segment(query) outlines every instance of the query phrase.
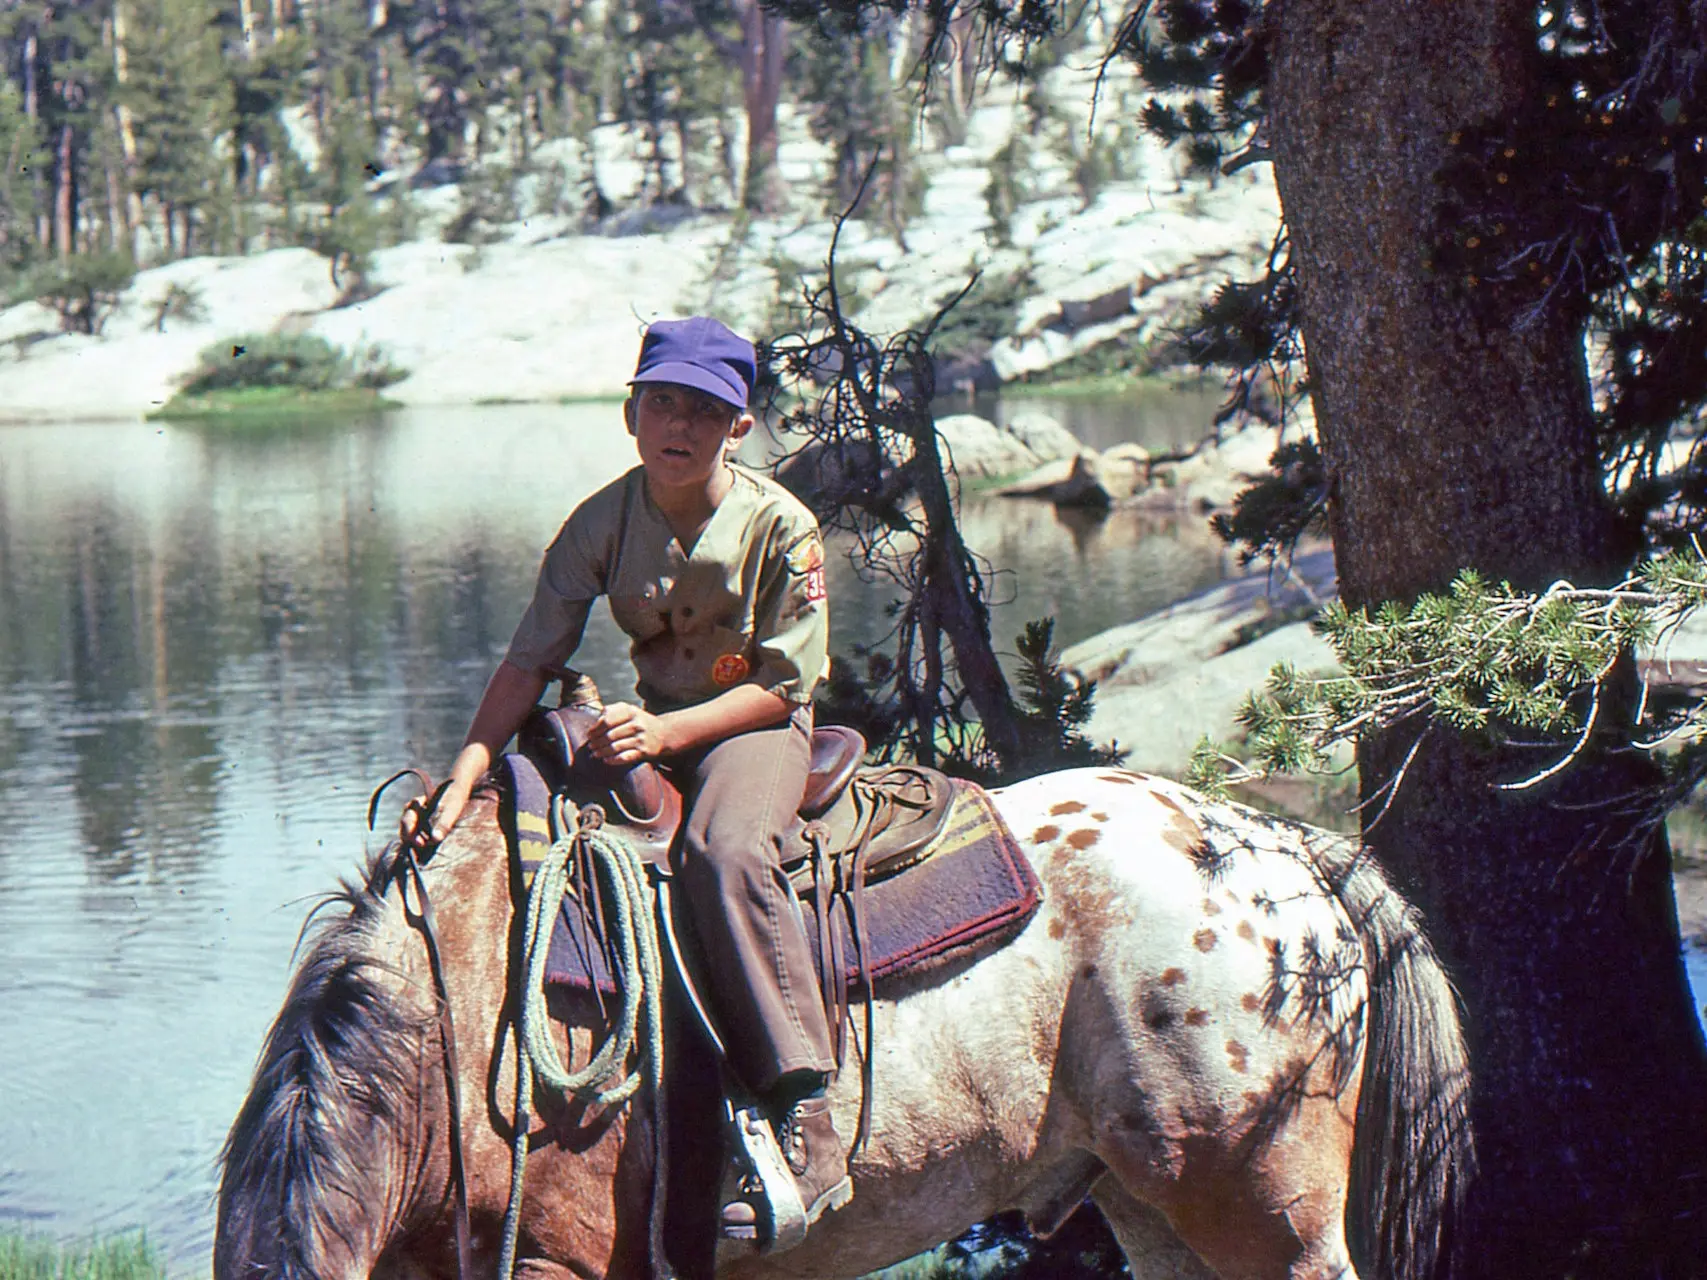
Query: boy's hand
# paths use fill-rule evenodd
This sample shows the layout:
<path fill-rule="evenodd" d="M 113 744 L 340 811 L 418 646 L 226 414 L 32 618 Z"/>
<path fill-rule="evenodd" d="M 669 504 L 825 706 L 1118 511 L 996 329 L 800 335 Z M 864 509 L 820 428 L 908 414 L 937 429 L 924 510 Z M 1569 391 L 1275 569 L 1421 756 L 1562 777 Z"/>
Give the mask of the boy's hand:
<path fill-rule="evenodd" d="M 606 764 L 627 766 L 658 759 L 672 750 L 664 720 L 640 707 L 625 703 L 613 703 L 604 708 L 588 737 L 587 745 L 597 759 Z"/>
<path fill-rule="evenodd" d="M 439 794 L 437 806 L 428 810 L 429 797 L 417 797 L 406 806 L 399 820 L 399 838 L 404 845 L 414 848 L 418 855 L 425 855 L 448 837 L 465 808 L 472 789 L 470 783 L 453 777 Z"/>
<path fill-rule="evenodd" d="M 474 786 L 490 764 L 491 753 L 480 745 L 465 746 L 453 763 L 451 775 L 438 794 L 436 805 L 429 809 L 430 797 L 418 796 L 406 805 L 399 821 L 399 840 L 424 857 L 447 838 L 465 809 Z"/>

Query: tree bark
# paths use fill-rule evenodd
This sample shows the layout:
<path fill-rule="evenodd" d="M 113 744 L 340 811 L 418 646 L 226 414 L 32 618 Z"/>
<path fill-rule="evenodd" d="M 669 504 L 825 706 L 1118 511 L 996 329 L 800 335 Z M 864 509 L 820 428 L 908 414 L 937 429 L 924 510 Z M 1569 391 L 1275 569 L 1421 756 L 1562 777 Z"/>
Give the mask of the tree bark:
<path fill-rule="evenodd" d="M 785 195 L 777 165 L 777 113 L 787 35 L 783 19 L 762 9 L 758 0 L 744 0 L 742 12 L 743 34 L 741 61 L 743 93 L 748 125 L 743 206 L 751 212 L 774 213 L 782 207 Z"/>
<path fill-rule="evenodd" d="M 1467 281 L 1435 275 L 1428 265 L 1441 195 L 1437 182 L 1455 129 L 1519 111 L 1536 91 L 1534 6 L 1522 0 L 1284 0 L 1278 8 L 1268 101 L 1275 173 L 1292 242 L 1318 429 L 1333 484 L 1330 517 L 1343 599 L 1355 607 L 1441 589 L 1465 566 L 1531 590 L 1563 577 L 1584 585 L 1617 579 L 1637 548 L 1604 497 L 1579 315 L 1557 312 L 1524 327 L 1494 311 Z M 1455 1278 L 1684 1273 L 1696 1262 L 1681 1237 L 1701 1224 L 1677 1219 L 1707 1148 L 1707 1061 L 1682 967 L 1665 840 L 1639 842 L 1635 819 L 1612 812 L 1608 800 L 1654 780 L 1648 760 L 1605 754 L 1530 792 L 1493 790 L 1552 761 L 1533 752 L 1486 751 L 1435 730 L 1414 758 L 1390 808 L 1366 833 L 1378 856 L 1423 910 L 1465 1002 L 1475 1078 L 1473 1118 L 1481 1164 L 1455 1230 Z M 1415 735 L 1394 734 L 1359 752 L 1366 798 L 1403 764 Z"/>
<path fill-rule="evenodd" d="M 74 139 L 73 127 L 68 123 L 61 125 L 55 160 L 54 242 L 58 257 L 64 258 L 76 253 L 74 216 L 75 208 Z"/>

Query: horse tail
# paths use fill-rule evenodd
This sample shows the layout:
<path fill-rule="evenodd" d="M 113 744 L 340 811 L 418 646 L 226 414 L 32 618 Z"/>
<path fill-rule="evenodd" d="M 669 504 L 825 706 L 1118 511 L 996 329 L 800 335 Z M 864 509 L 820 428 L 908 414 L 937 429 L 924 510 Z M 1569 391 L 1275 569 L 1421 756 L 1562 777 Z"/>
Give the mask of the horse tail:
<path fill-rule="evenodd" d="M 376 858 L 364 886 L 349 883 L 315 910 L 343 901 L 350 911 L 320 925 L 262 1049 L 250 1090 L 224 1145 L 214 1257 L 215 1279 L 319 1280 L 351 1270 L 365 1276 L 386 1231 L 401 1213 L 407 1177 L 388 1177 L 397 1162 L 419 1159 L 407 1150 L 403 1125 L 421 1086 L 418 1072 L 428 1015 L 407 1005 L 385 966 L 372 957 L 382 910 L 386 862 Z"/>
<path fill-rule="evenodd" d="M 1364 1062 L 1348 1194 L 1348 1244 L 1364 1273 L 1402 1280 L 1427 1280 L 1447 1243 L 1451 1226 L 1475 1163 L 1469 1112 L 1471 1076 L 1455 992 L 1423 930 L 1420 913 L 1398 896 L 1366 848 L 1354 842 L 1336 842 L 1322 857 L 1338 896 L 1359 926 L 1369 977 Z"/>

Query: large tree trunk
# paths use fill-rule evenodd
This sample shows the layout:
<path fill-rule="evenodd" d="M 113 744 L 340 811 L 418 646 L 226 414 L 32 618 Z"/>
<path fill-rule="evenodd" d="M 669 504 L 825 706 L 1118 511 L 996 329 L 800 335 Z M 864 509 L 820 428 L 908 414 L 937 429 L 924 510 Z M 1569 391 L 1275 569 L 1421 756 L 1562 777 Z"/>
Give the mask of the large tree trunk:
<path fill-rule="evenodd" d="M 1331 520 L 1343 598 L 1354 607 L 1442 588 L 1465 565 L 1532 590 L 1563 576 L 1581 584 L 1615 580 L 1635 549 L 1602 493 L 1579 317 L 1554 315 L 1525 328 L 1488 307 L 1467 282 L 1433 274 L 1428 264 L 1441 194 L 1436 182 L 1456 128 L 1514 112 L 1535 89 L 1534 6 L 1524 0 L 1286 0 L 1280 6 L 1269 101 L 1275 173 L 1292 239 L 1319 433 L 1333 481 Z M 1707 1157 L 1707 1062 L 1682 968 L 1664 839 L 1634 848 L 1635 822 L 1606 808 L 1607 799 L 1653 779 L 1645 759 L 1594 760 L 1531 792 L 1491 790 L 1551 762 L 1531 752 L 1482 752 L 1437 730 L 1413 760 L 1390 811 L 1367 833 L 1380 858 L 1422 906 L 1465 1001 L 1475 1074 L 1474 1117 L 1482 1170 L 1468 1190 L 1453 1276 L 1506 1278 L 1684 1273 L 1676 1236 L 1689 1178 Z M 1408 731 L 1369 745 L 1359 755 L 1366 797 L 1395 773 L 1415 739 Z"/>
<path fill-rule="evenodd" d="M 742 205 L 752 212 L 773 213 L 781 209 L 785 195 L 777 164 L 778 139 L 776 118 L 786 46 L 786 28 L 783 19 L 760 8 L 759 0 L 744 0 L 741 63 L 743 93 L 748 125 L 746 168 Z"/>

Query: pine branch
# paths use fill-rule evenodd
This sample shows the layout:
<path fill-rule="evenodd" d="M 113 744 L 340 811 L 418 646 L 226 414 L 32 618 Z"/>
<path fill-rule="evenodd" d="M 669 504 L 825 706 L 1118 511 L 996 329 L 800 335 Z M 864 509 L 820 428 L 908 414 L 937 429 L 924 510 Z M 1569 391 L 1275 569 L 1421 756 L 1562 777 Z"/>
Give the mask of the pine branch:
<path fill-rule="evenodd" d="M 1475 736 L 1494 746 L 1544 748 L 1552 754 L 1542 767 L 1500 785 L 1507 790 L 1527 790 L 1551 780 L 1592 749 L 1622 747 L 1646 750 L 1707 747 L 1707 708 L 1698 702 L 1679 709 L 1656 709 L 1645 688 L 1632 715 L 1612 716 L 1614 675 L 1637 646 L 1654 645 L 1707 600 L 1707 557 L 1676 552 L 1652 560 L 1612 589 L 1580 588 L 1562 580 L 1539 594 L 1521 593 L 1465 570 L 1444 594 L 1423 596 L 1407 610 L 1389 603 L 1371 611 L 1330 603 L 1313 625 L 1337 652 L 1344 674 L 1308 677 L 1285 663 L 1273 668 L 1263 689 L 1249 695 L 1239 714 L 1248 758 L 1229 767 L 1230 754 L 1206 741 L 1194 752 L 1188 778 L 1213 790 L 1278 774 L 1327 770 L 1335 746 L 1411 725 L 1419 735 L 1437 727 Z"/>

